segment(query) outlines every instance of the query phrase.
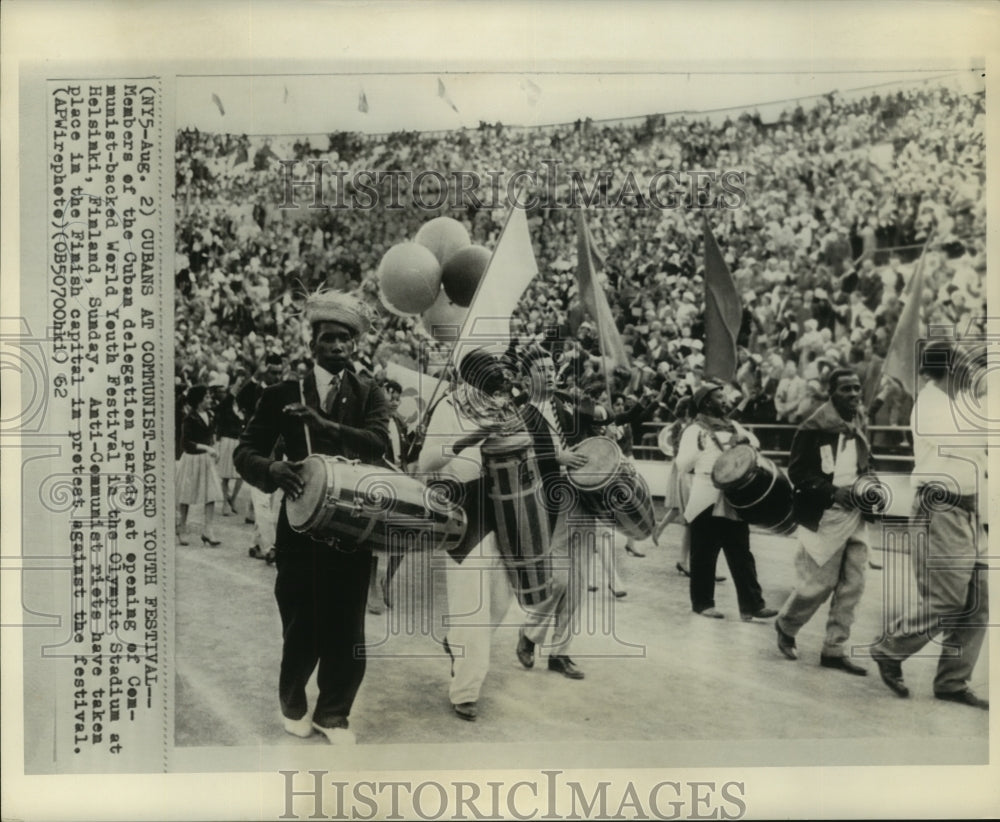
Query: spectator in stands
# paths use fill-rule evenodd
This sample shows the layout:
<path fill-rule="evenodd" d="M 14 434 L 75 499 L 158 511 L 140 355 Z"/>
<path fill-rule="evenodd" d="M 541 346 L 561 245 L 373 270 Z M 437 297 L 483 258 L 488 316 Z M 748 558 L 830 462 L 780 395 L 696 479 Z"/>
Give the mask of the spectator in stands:
<path fill-rule="evenodd" d="M 799 420 L 797 416 L 797 409 L 806 397 L 806 385 L 804 379 L 799 376 L 797 364 L 792 360 L 787 360 L 782 375 L 775 392 L 775 401 L 776 418 L 778 422 L 797 424 Z"/>

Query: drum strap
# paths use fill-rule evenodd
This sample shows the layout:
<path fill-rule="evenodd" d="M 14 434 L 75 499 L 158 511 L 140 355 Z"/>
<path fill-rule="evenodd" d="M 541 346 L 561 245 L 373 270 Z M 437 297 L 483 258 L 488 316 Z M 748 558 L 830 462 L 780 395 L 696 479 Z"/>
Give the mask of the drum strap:
<path fill-rule="evenodd" d="M 715 430 L 711 429 L 706 429 L 706 432 L 711 440 L 719 451 L 722 452 L 726 451 L 731 446 L 727 445 L 723 445 L 720 441 Z"/>

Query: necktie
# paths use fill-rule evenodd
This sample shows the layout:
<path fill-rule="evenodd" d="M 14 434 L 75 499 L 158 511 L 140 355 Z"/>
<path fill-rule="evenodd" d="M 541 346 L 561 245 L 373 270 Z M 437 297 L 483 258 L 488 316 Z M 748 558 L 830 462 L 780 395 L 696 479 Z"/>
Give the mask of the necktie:
<path fill-rule="evenodd" d="M 546 401 L 543 412 L 543 416 L 549 423 L 556 438 L 561 450 L 567 449 L 567 441 L 557 412 L 554 405 L 551 401 Z"/>
<path fill-rule="evenodd" d="M 334 410 L 335 401 L 339 391 L 340 379 L 338 375 L 334 375 L 330 381 L 328 390 L 324 400 L 323 407 L 324 412 L 328 415 L 332 415 Z"/>

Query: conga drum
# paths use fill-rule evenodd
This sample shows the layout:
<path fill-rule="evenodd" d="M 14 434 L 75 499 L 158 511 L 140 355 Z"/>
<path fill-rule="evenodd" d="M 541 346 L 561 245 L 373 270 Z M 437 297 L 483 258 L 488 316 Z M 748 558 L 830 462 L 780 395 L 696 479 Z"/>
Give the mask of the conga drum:
<path fill-rule="evenodd" d="M 487 493 L 494 506 L 498 547 L 519 601 L 524 606 L 538 605 L 552 595 L 554 587 L 549 528 L 541 475 L 537 465 L 531 437 L 526 432 L 508 435 L 492 435 L 480 446 L 487 483 Z"/>
<path fill-rule="evenodd" d="M 787 476 L 774 463 L 748 444 L 740 444 L 722 453 L 713 466 L 712 481 L 722 492 L 729 504 L 745 522 L 766 528 L 778 534 L 790 534 L 795 530 L 796 524 L 793 518 L 793 488 Z"/>
<path fill-rule="evenodd" d="M 298 499 L 286 499 L 286 511 L 290 527 L 320 542 L 332 542 L 342 550 L 356 550 L 362 543 L 377 548 L 396 549 L 450 548 L 462 541 L 467 525 L 465 513 L 441 493 L 430 488 L 415 478 L 389 469 L 350 461 L 327 455 L 311 455 L 302 462 L 301 474 L 306 488 Z"/>
<path fill-rule="evenodd" d="M 580 468 L 568 469 L 567 474 L 570 483 L 576 488 L 585 507 L 598 518 L 615 524 L 628 536 L 641 540 L 651 537 L 655 524 L 655 517 L 648 487 L 633 465 L 627 461 L 618 445 L 608 437 L 599 436 L 585 439 L 569 450 L 587 457 L 587 463 Z"/>

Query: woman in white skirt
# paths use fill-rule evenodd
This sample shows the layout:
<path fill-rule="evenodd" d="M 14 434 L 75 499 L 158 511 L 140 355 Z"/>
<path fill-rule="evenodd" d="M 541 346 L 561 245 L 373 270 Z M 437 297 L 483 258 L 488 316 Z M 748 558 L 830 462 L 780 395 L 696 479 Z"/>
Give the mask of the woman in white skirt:
<path fill-rule="evenodd" d="M 196 385 L 189 390 L 187 396 L 188 413 L 183 419 L 181 429 L 181 444 L 183 451 L 176 470 L 176 496 L 179 513 L 177 536 L 179 545 L 187 545 L 186 526 L 190 505 L 204 505 L 204 524 L 201 536 L 202 543 L 212 546 L 222 544 L 213 536 L 212 527 L 216 503 L 224 500 L 220 479 L 216 468 L 217 452 L 214 446 L 213 421 L 208 407 L 210 402 L 208 388 L 203 385 Z"/>

